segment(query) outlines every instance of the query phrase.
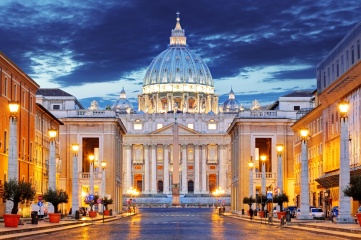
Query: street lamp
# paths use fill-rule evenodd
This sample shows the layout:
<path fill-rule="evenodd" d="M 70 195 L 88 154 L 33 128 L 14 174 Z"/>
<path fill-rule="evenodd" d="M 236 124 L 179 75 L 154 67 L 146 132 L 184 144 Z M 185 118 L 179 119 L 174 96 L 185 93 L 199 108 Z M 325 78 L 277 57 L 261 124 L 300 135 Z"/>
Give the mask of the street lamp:
<path fill-rule="evenodd" d="M 262 162 L 262 172 L 261 187 L 262 188 L 261 191 L 261 196 L 264 195 L 266 195 L 266 178 L 265 167 L 266 155 L 261 155 L 260 158 Z"/>
<path fill-rule="evenodd" d="M 89 158 L 90 164 L 90 168 L 89 173 L 90 171 L 89 189 L 90 187 L 89 191 L 89 194 L 92 195 L 94 194 L 94 167 L 93 169 L 94 157 L 95 159 L 94 155 L 90 155 Z"/>
<path fill-rule="evenodd" d="M 220 195 L 224 194 L 224 190 L 222 189 L 221 188 L 222 187 L 217 188 L 213 193 L 214 196 L 215 194 L 216 198 L 216 200 L 217 202 L 217 196 L 221 196 Z M 217 203 L 216 203 L 216 207 L 217 207 Z M 221 204 L 220 202 L 220 206 L 221 208 Z"/>
<path fill-rule="evenodd" d="M 78 156 L 79 144 L 75 143 L 73 145 L 72 143 L 73 159 L 73 170 L 72 189 L 72 215 L 76 216 L 75 215 L 76 212 L 79 208 L 79 194 L 78 177 L 79 179 L 78 170 Z"/>
<path fill-rule="evenodd" d="M 19 106 L 19 102 L 13 101 L 9 101 L 10 120 L 9 133 L 8 165 L 8 180 L 13 179 L 17 181 L 18 179 L 18 151 L 17 132 L 17 114 L 19 110 L 20 104 Z"/>
<path fill-rule="evenodd" d="M 346 188 L 350 181 L 350 175 L 349 152 L 349 148 L 348 125 L 348 110 L 349 104 L 346 100 L 339 101 L 340 119 L 340 168 L 339 173 L 340 171 L 339 180 L 339 213 L 336 219 L 336 223 L 352 223 L 353 219 L 350 212 L 350 198 L 344 195 L 343 190 Z"/>
<path fill-rule="evenodd" d="M 282 193 L 283 189 L 283 173 L 282 169 L 283 165 L 282 161 L 283 149 L 283 144 L 278 144 L 276 145 L 278 161 L 278 166 L 277 171 L 278 169 L 277 184 L 279 186 L 277 186 L 279 190 L 278 194 Z"/>
<path fill-rule="evenodd" d="M 312 216 L 308 213 L 310 213 L 309 204 L 309 193 L 308 172 L 308 162 L 307 143 L 307 139 L 309 135 L 308 130 L 309 129 L 304 128 L 300 130 L 301 142 L 301 177 L 300 182 L 301 180 L 300 207 L 300 214 L 298 218 L 299 219 L 312 219 Z"/>
<path fill-rule="evenodd" d="M 50 140 L 49 153 L 49 181 L 48 188 L 51 189 L 55 190 L 56 188 L 56 165 L 55 146 L 55 139 L 57 135 L 57 129 L 53 128 L 50 128 L 48 131 L 49 136 Z"/>

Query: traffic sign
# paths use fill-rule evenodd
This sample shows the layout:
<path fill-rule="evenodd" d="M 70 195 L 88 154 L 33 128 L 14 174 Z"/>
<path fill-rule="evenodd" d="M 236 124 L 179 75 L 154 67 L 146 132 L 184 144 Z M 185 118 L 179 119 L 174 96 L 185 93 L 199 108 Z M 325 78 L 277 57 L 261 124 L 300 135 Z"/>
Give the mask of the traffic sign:
<path fill-rule="evenodd" d="M 274 194 L 279 194 L 280 190 L 279 187 L 276 187 L 274 190 Z"/>
<path fill-rule="evenodd" d="M 42 199 L 42 195 L 38 195 L 38 201 L 41 201 Z"/>
<path fill-rule="evenodd" d="M 273 196 L 272 191 L 267 191 L 267 198 L 268 200 L 272 200 L 273 198 Z"/>
<path fill-rule="evenodd" d="M 38 201 L 38 204 L 37 204 L 40 208 L 43 204 L 43 202 L 42 201 Z"/>

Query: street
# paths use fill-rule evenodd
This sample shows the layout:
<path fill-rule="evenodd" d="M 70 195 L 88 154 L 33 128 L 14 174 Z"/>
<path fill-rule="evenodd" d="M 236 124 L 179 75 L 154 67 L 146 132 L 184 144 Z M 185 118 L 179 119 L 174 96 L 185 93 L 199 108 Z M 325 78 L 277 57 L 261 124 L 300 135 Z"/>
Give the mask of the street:
<path fill-rule="evenodd" d="M 294 240 L 301 239 L 326 239 L 331 240 L 340 238 L 324 235 L 284 228 L 283 229 L 254 222 L 248 222 L 218 215 L 216 210 L 212 208 L 145 208 L 139 210 L 139 214 L 133 217 L 105 223 L 97 222 L 92 226 L 40 235 L 36 239 L 95 239 L 148 239 L 152 240 L 187 239 L 195 239 L 199 240 L 204 239 L 275 239 L 279 240 L 284 239 L 290 239 Z M 22 239 L 34 239 L 34 236 Z"/>

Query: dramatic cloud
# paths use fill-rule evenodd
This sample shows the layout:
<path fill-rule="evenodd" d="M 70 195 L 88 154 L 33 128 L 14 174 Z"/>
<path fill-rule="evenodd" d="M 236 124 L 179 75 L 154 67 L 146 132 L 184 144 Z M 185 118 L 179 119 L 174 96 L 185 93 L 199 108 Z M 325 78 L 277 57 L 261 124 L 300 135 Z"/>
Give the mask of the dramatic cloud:
<path fill-rule="evenodd" d="M 268 104 L 275 101 L 280 96 L 294 90 L 316 88 L 315 67 L 360 19 L 359 15 L 361 8 L 358 0 L 318 0 L 280 1 L 248 0 L 209 1 L 203 0 L 195 1 L 181 0 L 169 1 L 125 0 L 89 1 L 51 0 L 1 0 L 0 5 L 0 50 L 4 53 L 43 87 L 59 87 L 79 98 L 86 108 L 94 98 L 104 107 L 118 99 L 120 90 L 124 87 L 130 100 L 135 104 L 138 96 L 141 92 L 144 73 L 151 62 L 158 54 L 167 48 L 171 31 L 175 25 L 176 12 L 180 11 L 181 25 L 186 31 L 187 42 L 192 50 L 205 60 L 215 81 L 216 93 L 220 95 L 220 102 L 227 100 L 231 85 L 239 101 L 249 106 L 252 100 L 257 99 L 262 104 Z"/>

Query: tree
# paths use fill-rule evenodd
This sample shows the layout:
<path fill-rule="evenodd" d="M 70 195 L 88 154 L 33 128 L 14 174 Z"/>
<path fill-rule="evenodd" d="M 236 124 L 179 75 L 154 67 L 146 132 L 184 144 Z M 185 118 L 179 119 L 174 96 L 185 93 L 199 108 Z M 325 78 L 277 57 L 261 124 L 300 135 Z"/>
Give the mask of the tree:
<path fill-rule="evenodd" d="M 98 195 L 92 195 L 92 197 L 90 198 L 91 195 L 89 195 L 85 200 L 84 202 L 90 206 L 90 211 L 93 211 L 93 207 L 96 202 L 97 204 L 97 201 L 99 197 Z"/>
<path fill-rule="evenodd" d="M 276 195 L 273 197 L 273 202 L 277 203 L 280 207 L 280 210 L 282 213 L 283 209 L 283 203 L 286 202 L 288 203 L 289 202 L 289 198 L 287 194 L 283 193 Z"/>
<path fill-rule="evenodd" d="M 45 194 L 44 192 L 43 199 L 46 201 L 52 203 L 52 204 L 54 207 L 54 211 L 55 213 L 59 213 L 59 209 L 58 208 L 59 204 L 64 203 L 68 203 L 68 195 L 64 190 L 60 189 L 54 190 L 50 188 Z"/>
<path fill-rule="evenodd" d="M 13 207 L 11 211 L 11 214 L 17 214 L 18 210 L 18 206 L 20 202 L 23 203 L 27 200 L 33 200 L 35 196 L 36 192 L 31 183 L 26 182 L 22 181 L 18 181 L 12 178 L 9 182 L 5 182 L 4 187 L 3 199 L 9 200 L 13 202 L 14 203 Z"/>
<path fill-rule="evenodd" d="M 107 209 L 108 211 L 108 206 L 109 204 L 113 204 L 113 201 L 110 197 L 109 199 L 106 197 L 105 196 L 102 200 L 102 204 L 104 205 L 106 211 Z"/>
<path fill-rule="evenodd" d="M 266 204 L 267 200 L 267 199 L 266 195 L 258 195 L 257 198 L 256 203 L 260 203 L 262 207 L 262 211 L 264 211 L 264 208 Z"/>
<path fill-rule="evenodd" d="M 353 199 L 354 200 L 359 202 L 359 205 L 361 205 L 361 176 L 359 175 L 355 175 L 350 177 L 350 184 L 343 190 L 344 194 L 348 197 L 352 197 Z"/>
<path fill-rule="evenodd" d="M 255 199 L 251 196 L 249 197 L 244 197 L 243 202 L 244 204 L 248 204 L 251 209 L 251 206 L 254 202 L 255 204 Z"/>

